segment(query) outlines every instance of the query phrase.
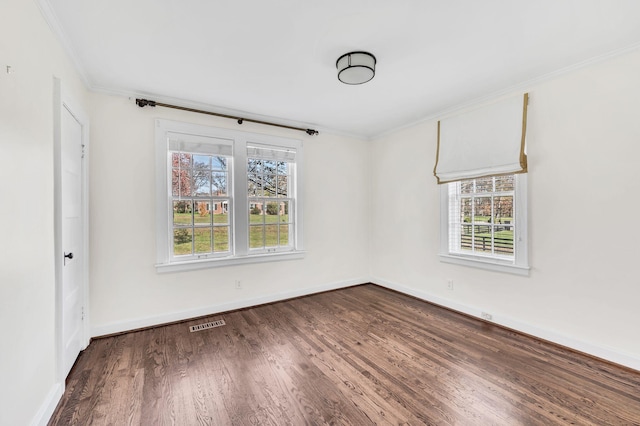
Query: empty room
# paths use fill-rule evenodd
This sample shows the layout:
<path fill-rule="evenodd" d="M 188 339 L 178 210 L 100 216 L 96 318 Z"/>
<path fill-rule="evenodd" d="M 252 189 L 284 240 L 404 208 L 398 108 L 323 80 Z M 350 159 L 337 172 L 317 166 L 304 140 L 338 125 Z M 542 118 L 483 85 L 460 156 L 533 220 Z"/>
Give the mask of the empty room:
<path fill-rule="evenodd" d="M 0 258 L 0 425 L 401 425 L 640 425 L 640 280 L 634 266 L 640 255 L 640 3 L 634 0 L 346 1 L 157 1 L 4 0 L 0 6 L 0 183 L 3 254 Z"/>

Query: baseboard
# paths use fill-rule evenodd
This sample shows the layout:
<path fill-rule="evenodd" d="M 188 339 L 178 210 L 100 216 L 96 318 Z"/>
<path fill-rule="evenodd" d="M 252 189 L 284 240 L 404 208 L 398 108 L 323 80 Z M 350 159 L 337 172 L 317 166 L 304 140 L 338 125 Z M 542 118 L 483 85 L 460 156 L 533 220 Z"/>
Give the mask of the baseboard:
<path fill-rule="evenodd" d="M 179 311 L 161 315 L 111 323 L 97 326 L 91 328 L 91 336 L 95 337 L 113 334 L 185 320 L 193 318 L 221 313 L 268 303 L 276 302 L 297 297 L 354 286 L 369 282 L 368 277 L 363 277 L 343 281 L 325 284 L 313 287 L 282 292 L 259 297 L 219 304 L 183 311 Z"/>
<path fill-rule="evenodd" d="M 636 356 L 629 354 L 601 345 L 596 345 L 550 330 L 533 325 L 510 317 L 493 313 L 491 322 L 568 348 L 632 369 L 640 372 L 640 359 Z M 372 277 L 369 281 L 375 284 L 434 304 L 484 320 L 481 316 L 482 310 L 477 307 L 463 304 L 422 291 L 411 288 L 376 277 Z"/>
<path fill-rule="evenodd" d="M 46 426 L 54 412 L 64 392 L 64 382 L 54 384 L 30 423 L 31 426 Z"/>

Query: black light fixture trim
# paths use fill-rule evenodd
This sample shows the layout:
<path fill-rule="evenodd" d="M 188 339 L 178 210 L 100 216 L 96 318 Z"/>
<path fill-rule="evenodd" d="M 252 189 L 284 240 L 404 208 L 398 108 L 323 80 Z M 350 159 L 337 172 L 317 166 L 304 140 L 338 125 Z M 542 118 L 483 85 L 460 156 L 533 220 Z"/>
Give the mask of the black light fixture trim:
<path fill-rule="evenodd" d="M 343 83 L 351 85 L 357 85 L 365 83 L 374 78 L 375 74 L 375 68 L 377 61 L 374 55 L 365 51 L 353 51 L 340 56 L 336 62 L 336 67 L 338 70 L 338 79 Z M 346 63 L 342 60 L 346 58 Z M 356 60 L 354 64 L 354 59 Z"/>
<path fill-rule="evenodd" d="M 307 129 L 275 123 L 264 121 L 245 118 L 229 115 L 185 107 L 157 102 L 152 100 L 142 99 L 136 99 L 136 103 L 140 108 L 147 106 L 154 107 L 158 106 L 192 112 L 232 119 L 236 120 L 239 125 L 242 125 L 244 121 L 294 130 L 302 131 L 311 136 L 320 134 L 317 130 L 311 129 Z"/>

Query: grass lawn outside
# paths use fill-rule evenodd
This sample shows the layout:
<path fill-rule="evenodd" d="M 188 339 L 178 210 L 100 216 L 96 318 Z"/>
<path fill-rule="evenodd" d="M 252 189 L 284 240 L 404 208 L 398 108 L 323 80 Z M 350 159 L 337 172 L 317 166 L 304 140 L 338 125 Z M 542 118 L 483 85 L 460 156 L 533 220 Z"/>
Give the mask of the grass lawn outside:
<path fill-rule="evenodd" d="M 201 215 L 197 212 L 193 215 L 189 213 L 174 213 L 173 220 L 174 225 L 186 225 L 186 227 L 174 228 L 173 245 L 175 256 L 212 253 L 212 241 L 213 243 L 213 253 L 221 253 L 230 251 L 229 226 L 214 226 L 218 225 L 229 225 L 228 214 Z M 250 249 L 289 246 L 290 223 L 288 215 L 273 215 L 251 214 L 249 218 L 250 227 L 249 236 L 249 245 Z M 211 216 L 213 216 L 213 242 L 211 225 Z"/>

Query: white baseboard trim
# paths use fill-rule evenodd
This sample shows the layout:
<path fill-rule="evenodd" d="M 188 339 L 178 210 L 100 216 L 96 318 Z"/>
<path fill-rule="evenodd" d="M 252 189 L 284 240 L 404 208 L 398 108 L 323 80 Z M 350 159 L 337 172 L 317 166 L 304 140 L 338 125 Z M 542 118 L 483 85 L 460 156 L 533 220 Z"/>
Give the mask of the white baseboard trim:
<path fill-rule="evenodd" d="M 492 312 L 493 317 L 491 322 L 511 329 L 585 353 L 635 370 L 640 371 L 640 358 L 602 345 L 598 345 L 571 337 L 555 331 L 543 328 L 506 316 Z M 481 316 L 482 310 L 477 307 L 463 304 L 431 294 L 427 292 L 408 287 L 376 277 L 371 277 L 370 282 L 383 287 L 400 292 L 434 304 L 438 305 L 484 320 Z"/>
<path fill-rule="evenodd" d="M 54 412 L 64 392 L 64 382 L 54 384 L 30 423 L 31 426 L 46 426 Z"/>
<path fill-rule="evenodd" d="M 218 304 L 189 310 L 181 311 L 155 316 L 116 322 L 95 326 L 91 328 L 91 336 L 95 337 L 113 334 L 185 320 L 259 305 L 309 295 L 316 293 L 354 286 L 369 282 L 368 277 L 362 277 L 317 286 L 271 294 L 259 297 Z"/>

